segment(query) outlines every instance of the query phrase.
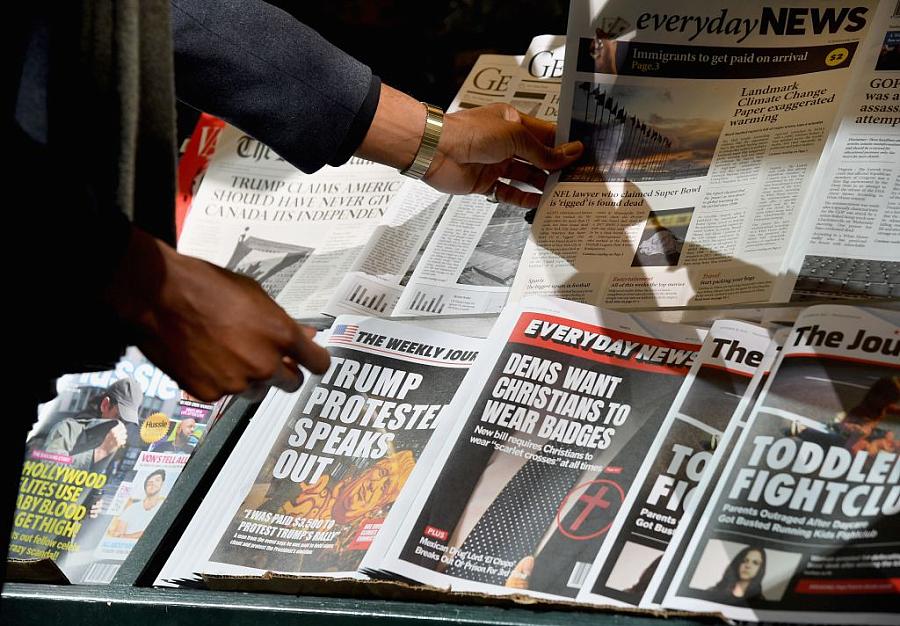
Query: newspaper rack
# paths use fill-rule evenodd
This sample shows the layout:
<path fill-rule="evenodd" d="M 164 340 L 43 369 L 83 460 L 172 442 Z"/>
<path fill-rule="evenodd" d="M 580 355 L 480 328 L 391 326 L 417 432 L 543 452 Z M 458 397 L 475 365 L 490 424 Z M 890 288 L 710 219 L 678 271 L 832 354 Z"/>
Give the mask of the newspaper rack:
<path fill-rule="evenodd" d="M 393 624 L 431 624 L 456 623 L 522 625 L 558 624 L 564 621 L 572 626 L 606 624 L 613 626 L 638 626 L 659 623 L 650 615 L 501 608 L 497 607 L 341 597 L 304 596 L 183 589 L 157 589 L 149 587 L 198 503 L 202 499 L 241 433 L 257 404 L 241 398 L 229 407 L 185 471 L 185 478 L 178 482 L 111 584 L 99 586 L 52 585 L 8 582 L 3 588 L 2 611 L 5 624 L 47 624 L 62 618 L 74 623 L 96 623 L 112 621 L 169 624 L 256 624 L 266 620 L 291 621 L 314 620 L 318 624 L 366 624 L 373 620 L 383 620 Z M 669 618 L 667 622 L 673 626 L 718 622 L 713 619 Z"/>
<path fill-rule="evenodd" d="M 161 623 L 228 624 L 255 624 L 263 620 L 289 621 L 315 620 L 316 624 L 366 624 L 373 620 L 412 625 L 453 623 L 523 625 L 550 624 L 632 626 L 659 624 L 660 616 L 647 612 L 597 612 L 563 606 L 530 606 L 508 602 L 505 607 L 484 605 L 498 601 L 474 598 L 410 600 L 359 597 L 319 592 L 309 595 L 191 589 L 158 589 L 150 586 L 243 431 L 258 402 L 239 397 L 231 403 L 192 460 L 136 546 L 109 585 L 83 585 L 8 583 L 3 587 L 1 608 L 5 624 L 43 624 L 62 618 L 79 623 L 123 619 Z M 727 310 L 702 307 L 646 313 L 665 318 L 699 319 L 726 315 L 768 321 L 790 321 L 804 305 L 794 303 L 783 305 L 739 305 Z M 464 323 L 476 332 L 487 332 L 494 315 L 430 321 L 435 327 L 451 327 Z M 666 624 L 676 625 L 724 623 L 713 616 L 668 613 Z M 898 304 L 881 300 L 855 303 L 892 308 Z"/>

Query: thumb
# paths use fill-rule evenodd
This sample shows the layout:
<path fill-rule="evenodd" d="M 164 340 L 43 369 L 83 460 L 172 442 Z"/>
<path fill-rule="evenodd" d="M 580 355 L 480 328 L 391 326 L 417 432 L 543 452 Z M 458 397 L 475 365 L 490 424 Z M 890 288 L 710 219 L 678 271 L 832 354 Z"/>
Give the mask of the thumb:
<path fill-rule="evenodd" d="M 583 153 L 583 144 L 578 141 L 565 143 L 555 148 L 550 147 L 541 142 L 539 138 L 533 134 L 526 128 L 520 124 L 516 124 L 513 130 L 513 143 L 515 151 L 515 156 L 527 161 L 543 169 L 551 171 L 560 169 L 574 162 Z"/>

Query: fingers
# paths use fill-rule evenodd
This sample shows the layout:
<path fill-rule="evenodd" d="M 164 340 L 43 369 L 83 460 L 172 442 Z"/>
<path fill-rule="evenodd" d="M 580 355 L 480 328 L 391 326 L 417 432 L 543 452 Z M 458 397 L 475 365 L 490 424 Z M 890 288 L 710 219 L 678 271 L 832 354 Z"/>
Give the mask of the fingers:
<path fill-rule="evenodd" d="M 495 185 L 495 196 L 498 202 L 515 205 L 523 208 L 530 209 L 537 208 L 540 200 L 540 194 L 536 193 L 527 192 L 502 182 L 498 181 Z"/>
<path fill-rule="evenodd" d="M 546 183 L 548 177 L 545 171 L 530 164 L 516 159 L 509 161 L 505 167 L 501 177 L 523 182 L 539 190 L 543 189 Z"/>
<path fill-rule="evenodd" d="M 327 371 L 330 361 L 330 357 L 327 351 L 312 340 L 316 330 L 294 324 L 294 331 L 290 340 L 283 347 L 286 356 L 305 367 L 315 374 L 323 374 Z"/>
<path fill-rule="evenodd" d="M 556 131 L 557 127 L 554 123 L 543 120 L 524 114 L 520 113 L 520 122 L 528 131 L 536 136 L 539 141 L 548 146 L 552 147 L 555 143 Z"/>
<path fill-rule="evenodd" d="M 570 142 L 555 148 L 551 148 L 541 141 L 539 137 L 528 130 L 524 124 L 520 123 L 513 126 L 512 131 L 512 137 L 514 145 L 515 156 L 525 160 L 543 169 L 552 171 L 563 168 L 576 160 L 583 151 L 583 145 L 579 142 Z"/>

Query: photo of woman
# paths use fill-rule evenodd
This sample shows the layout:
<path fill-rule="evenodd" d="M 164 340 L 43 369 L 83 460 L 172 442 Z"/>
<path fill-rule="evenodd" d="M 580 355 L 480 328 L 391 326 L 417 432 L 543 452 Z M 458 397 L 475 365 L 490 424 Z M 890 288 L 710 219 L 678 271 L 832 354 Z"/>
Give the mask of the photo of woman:
<path fill-rule="evenodd" d="M 765 575 L 766 565 L 765 549 L 752 546 L 747 546 L 737 553 L 725 570 L 720 581 L 708 590 L 716 596 L 715 601 L 734 605 L 736 600 L 748 600 L 761 597 L 762 591 L 762 580 Z"/>

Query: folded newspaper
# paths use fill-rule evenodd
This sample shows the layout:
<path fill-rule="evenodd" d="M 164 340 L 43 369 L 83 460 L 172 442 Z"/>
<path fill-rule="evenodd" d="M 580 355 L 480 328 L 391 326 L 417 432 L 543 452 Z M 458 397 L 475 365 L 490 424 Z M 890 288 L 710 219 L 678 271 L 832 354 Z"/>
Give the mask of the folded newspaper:
<path fill-rule="evenodd" d="M 309 376 L 302 389 L 292 394 L 273 391 L 256 414 L 227 465 L 221 473 L 158 577 L 158 584 L 169 585 L 192 578 L 195 572 L 226 574 L 260 574 L 267 571 L 334 577 L 358 577 L 357 569 L 423 450 L 438 428 L 451 417 L 446 409 L 484 341 L 373 318 L 342 316 L 337 319 L 324 343 L 331 355 L 331 366 L 323 376 Z"/>
<path fill-rule="evenodd" d="M 385 539 L 394 537 L 389 547 L 375 545 L 363 565 L 372 571 L 384 571 L 438 587 L 498 594 L 521 593 L 543 597 L 575 597 L 598 550 L 634 480 L 647 451 L 699 352 L 704 331 L 693 327 L 647 321 L 628 315 L 555 299 L 530 298 L 503 311 L 483 351 L 451 404 L 452 429 L 428 448 L 383 531 Z"/>
<path fill-rule="evenodd" d="M 900 311 L 819 305 L 806 310 L 797 320 L 721 475 L 705 504 L 696 531 L 682 539 L 689 544 L 664 599 L 663 606 L 691 610 L 717 610 L 733 619 L 817 623 L 896 624 L 900 613 L 898 578 L 900 567 Z"/>

